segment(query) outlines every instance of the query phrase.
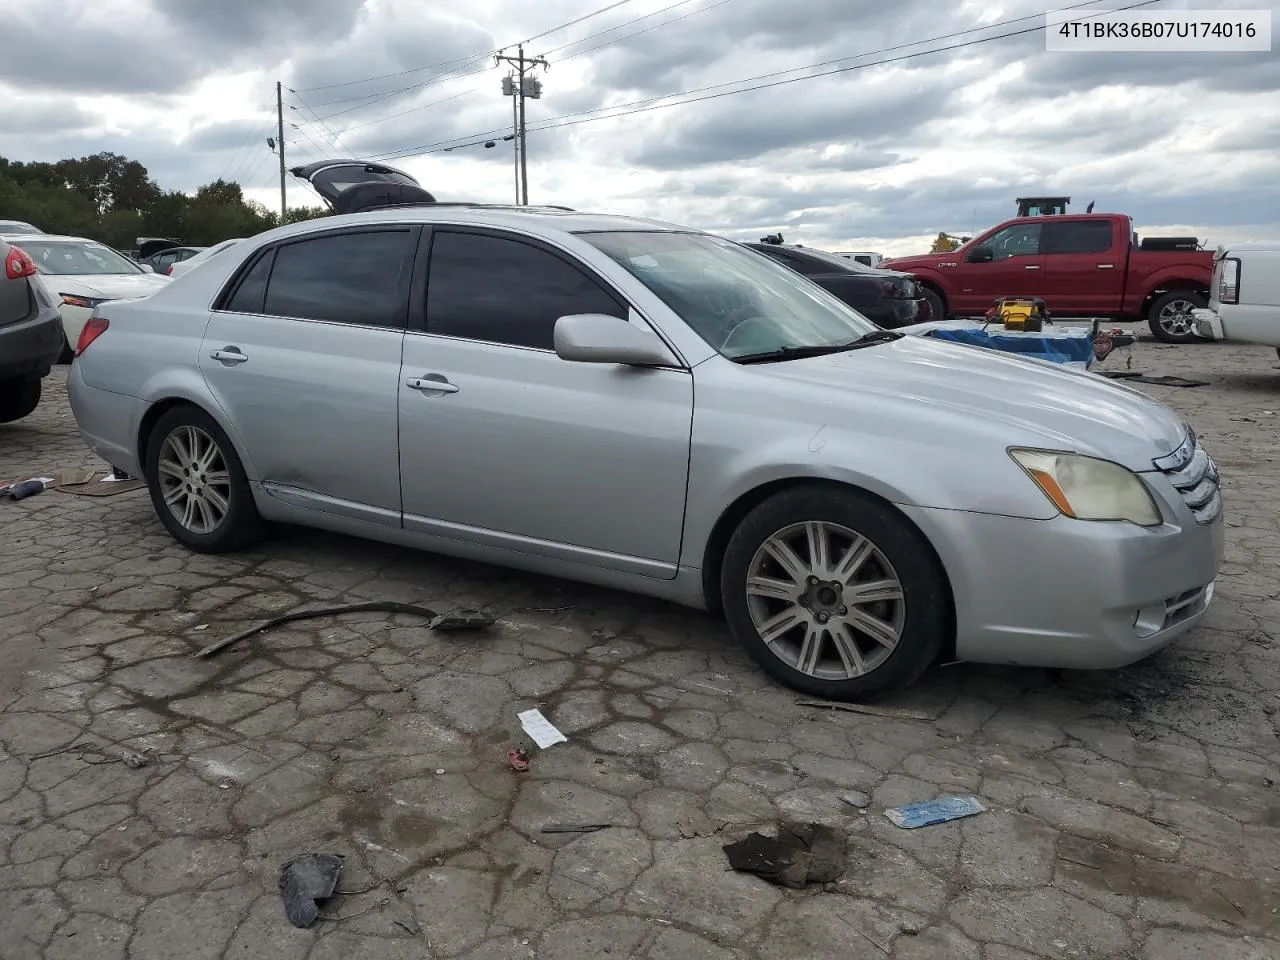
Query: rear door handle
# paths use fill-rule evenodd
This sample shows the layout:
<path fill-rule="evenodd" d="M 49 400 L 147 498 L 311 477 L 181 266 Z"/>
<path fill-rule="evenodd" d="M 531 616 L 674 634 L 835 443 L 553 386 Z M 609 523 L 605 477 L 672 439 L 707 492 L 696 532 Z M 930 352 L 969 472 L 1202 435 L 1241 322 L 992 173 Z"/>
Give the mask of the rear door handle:
<path fill-rule="evenodd" d="M 1098 264 L 1096 268 L 1102 270 L 1107 269 L 1112 269 L 1116 268 L 1114 264 Z"/>
<path fill-rule="evenodd" d="M 218 350 L 213 351 L 210 355 L 213 359 L 226 363 L 231 363 L 236 364 L 246 362 L 249 358 L 238 350 L 236 346 L 228 346 Z"/>
<path fill-rule="evenodd" d="M 1041 268 L 1037 265 L 1026 265 L 1025 268 L 1027 270 L 1037 270 Z"/>
<path fill-rule="evenodd" d="M 460 388 L 456 385 L 451 383 L 440 374 L 430 374 L 420 378 L 411 378 L 406 381 L 406 385 L 411 389 L 417 390 L 428 393 L 458 393 Z"/>

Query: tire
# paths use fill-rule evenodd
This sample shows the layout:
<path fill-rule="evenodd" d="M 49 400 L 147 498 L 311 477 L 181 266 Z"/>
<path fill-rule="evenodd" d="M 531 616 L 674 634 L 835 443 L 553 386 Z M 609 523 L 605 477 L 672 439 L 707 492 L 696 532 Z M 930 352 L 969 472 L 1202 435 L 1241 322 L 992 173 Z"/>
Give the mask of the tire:
<path fill-rule="evenodd" d="M 1207 306 L 1207 299 L 1202 295 L 1191 291 L 1175 290 L 1162 295 L 1153 302 L 1147 314 L 1148 325 L 1153 335 L 1159 340 L 1166 343 L 1193 343 L 1201 339 L 1195 331 L 1189 311 L 1194 308 L 1203 308 Z"/>
<path fill-rule="evenodd" d="M 170 409 L 161 416 L 150 434 L 144 458 L 144 474 L 156 514 L 172 537 L 194 552 L 212 554 L 231 552 L 259 540 L 263 527 L 240 459 L 226 434 L 208 414 L 193 406 L 184 405 Z M 195 474 L 182 474 L 203 454 L 206 465 L 202 473 L 197 465 Z M 166 501 L 167 496 L 175 498 L 173 508 Z"/>
<path fill-rule="evenodd" d="M 813 484 L 785 490 L 763 502 L 747 515 L 728 541 L 721 573 L 722 603 L 731 631 L 757 663 L 781 684 L 812 696 L 841 701 L 867 700 L 913 684 L 938 657 L 951 629 L 950 597 L 946 577 L 928 541 L 895 510 L 870 496 L 842 487 Z M 822 588 L 846 578 L 835 560 L 817 586 L 805 580 L 811 573 L 807 543 L 810 530 L 825 531 L 828 554 L 833 558 L 849 558 L 858 543 L 864 556 L 852 575 L 852 585 L 880 582 L 885 596 L 852 604 L 848 579 L 840 598 Z M 776 557 L 778 539 L 794 543 L 789 560 L 798 567 L 799 578 L 787 577 Z M 767 577 L 777 594 L 748 595 L 748 581 Z M 762 637 L 761 626 L 787 623 L 786 613 L 795 620 L 769 643 Z M 816 660 L 802 661 L 805 651 L 818 647 Z M 866 628 L 870 625 L 885 638 L 878 641 Z M 807 642 L 812 629 L 817 643 Z"/>
<path fill-rule="evenodd" d="M 0 423 L 8 423 L 23 419 L 34 411 L 38 405 L 41 397 L 41 381 L 34 378 L 30 379 L 20 378 L 0 382 Z"/>
<path fill-rule="evenodd" d="M 946 319 L 945 314 L 945 307 L 941 297 L 931 289 L 925 288 L 922 292 L 922 298 L 928 303 L 930 311 L 930 321 L 941 321 Z"/>

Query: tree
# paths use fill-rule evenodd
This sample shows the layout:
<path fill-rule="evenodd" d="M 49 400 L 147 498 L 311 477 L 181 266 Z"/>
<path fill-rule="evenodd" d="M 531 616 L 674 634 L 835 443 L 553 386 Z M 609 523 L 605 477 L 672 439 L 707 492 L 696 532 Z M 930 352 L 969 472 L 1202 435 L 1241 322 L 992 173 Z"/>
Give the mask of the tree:
<path fill-rule="evenodd" d="M 10 161 L 0 156 L 0 215 L 31 222 L 47 232 L 87 237 L 121 249 L 132 249 L 138 236 L 167 237 L 187 245 L 212 245 L 230 238 L 251 236 L 279 225 L 279 216 L 255 201 L 247 200 L 240 184 L 222 179 L 201 186 L 193 195 L 160 189 L 141 163 L 117 154 L 104 152 L 90 156 L 51 163 Z M 285 222 L 292 223 L 327 215 L 329 211 L 319 206 L 289 209 Z"/>

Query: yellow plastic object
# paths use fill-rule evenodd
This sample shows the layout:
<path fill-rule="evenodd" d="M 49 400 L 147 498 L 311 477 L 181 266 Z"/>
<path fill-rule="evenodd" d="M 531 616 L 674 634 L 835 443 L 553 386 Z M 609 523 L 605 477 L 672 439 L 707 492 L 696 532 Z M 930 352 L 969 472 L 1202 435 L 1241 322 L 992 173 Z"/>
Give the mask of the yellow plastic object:
<path fill-rule="evenodd" d="M 1044 317 L 1042 305 L 1038 300 L 1012 298 L 1006 298 L 998 301 L 990 317 L 991 320 L 1001 322 L 1007 330 L 1039 330 Z"/>

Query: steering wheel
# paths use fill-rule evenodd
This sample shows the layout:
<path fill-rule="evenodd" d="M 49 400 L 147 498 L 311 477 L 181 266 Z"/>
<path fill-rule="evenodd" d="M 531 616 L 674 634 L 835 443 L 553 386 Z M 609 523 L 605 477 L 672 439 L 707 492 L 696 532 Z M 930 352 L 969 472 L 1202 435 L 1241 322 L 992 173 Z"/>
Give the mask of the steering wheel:
<path fill-rule="evenodd" d="M 720 350 L 725 351 L 737 333 L 743 328 L 756 321 L 767 322 L 767 318 L 757 314 L 748 312 L 755 309 L 755 304 L 743 304 L 730 311 L 727 317 L 727 322 L 731 322 L 728 331 L 721 341 Z"/>

